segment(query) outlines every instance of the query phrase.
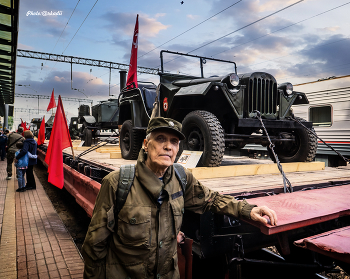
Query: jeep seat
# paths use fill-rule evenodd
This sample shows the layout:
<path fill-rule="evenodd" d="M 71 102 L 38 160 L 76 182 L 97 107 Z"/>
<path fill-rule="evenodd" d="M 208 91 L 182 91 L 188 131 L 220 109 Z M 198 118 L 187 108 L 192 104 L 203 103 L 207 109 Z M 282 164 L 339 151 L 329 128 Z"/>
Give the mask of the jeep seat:
<path fill-rule="evenodd" d="M 142 93 L 144 100 L 145 105 L 147 113 L 149 114 L 149 116 L 152 114 L 153 106 L 154 101 L 155 103 L 156 93 L 156 89 L 154 89 L 143 87 L 142 89 Z"/>

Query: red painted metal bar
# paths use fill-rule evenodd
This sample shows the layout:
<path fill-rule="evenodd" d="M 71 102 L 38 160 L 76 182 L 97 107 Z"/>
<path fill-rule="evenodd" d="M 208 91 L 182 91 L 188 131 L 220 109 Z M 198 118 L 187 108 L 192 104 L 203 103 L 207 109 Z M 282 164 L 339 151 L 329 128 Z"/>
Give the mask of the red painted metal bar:
<path fill-rule="evenodd" d="M 79 205 L 86 211 L 88 216 L 91 218 L 96 198 L 101 186 L 101 184 L 82 174 L 70 167 L 63 163 L 64 171 L 64 186 L 69 193 L 74 197 Z M 47 166 L 44 160 L 45 160 L 45 154 L 42 150 L 38 149 L 38 157 L 43 163 L 46 168 Z"/>
<path fill-rule="evenodd" d="M 350 215 L 350 185 L 344 185 L 334 187 L 289 193 L 272 196 L 255 198 L 249 199 L 249 203 L 258 205 L 260 206 L 265 205 L 272 209 L 276 212 L 278 219 L 278 225 L 276 226 L 265 225 L 249 220 L 246 221 L 255 226 L 260 228 L 261 232 L 267 235 L 270 235 L 295 229 L 323 222 L 344 216 Z"/>
<path fill-rule="evenodd" d="M 350 263 L 350 226 L 346 227 L 324 233 L 303 239 L 294 242 L 295 245 L 327 256 L 343 262 Z"/>

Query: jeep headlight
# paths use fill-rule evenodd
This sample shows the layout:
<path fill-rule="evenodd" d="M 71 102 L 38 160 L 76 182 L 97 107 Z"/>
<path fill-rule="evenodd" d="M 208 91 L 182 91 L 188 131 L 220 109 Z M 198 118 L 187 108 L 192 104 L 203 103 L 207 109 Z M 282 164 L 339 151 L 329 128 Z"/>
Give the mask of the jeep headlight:
<path fill-rule="evenodd" d="M 233 86 L 238 86 L 239 84 L 239 78 L 237 74 L 233 73 L 231 74 L 230 75 L 230 82 L 232 85 Z"/>
<path fill-rule="evenodd" d="M 286 92 L 289 96 L 290 95 L 293 93 L 293 85 L 291 83 L 287 83 L 286 86 Z"/>
<path fill-rule="evenodd" d="M 287 82 L 285 83 L 283 83 L 278 86 L 278 89 L 282 89 L 289 97 L 293 92 L 293 85 L 291 83 Z"/>

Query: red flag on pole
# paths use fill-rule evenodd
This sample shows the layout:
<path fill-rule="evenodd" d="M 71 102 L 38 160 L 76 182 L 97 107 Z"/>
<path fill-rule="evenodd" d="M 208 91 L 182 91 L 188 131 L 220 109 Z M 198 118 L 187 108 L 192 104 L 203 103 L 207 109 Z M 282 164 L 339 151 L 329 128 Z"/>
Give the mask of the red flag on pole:
<path fill-rule="evenodd" d="M 37 144 L 37 145 L 41 145 L 44 144 L 45 138 L 45 117 L 44 115 L 39 129 Z"/>
<path fill-rule="evenodd" d="M 138 40 L 139 28 L 138 19 L 138 15 L 137 15 L 132 44 L 131 55 L 127 80 L 126 84 L 127 88 L 134 88 L 132 84 L 134 83 L 135 87 L 139 86 L 138 85 L 137 82 L 137 58 Z"/>
<path fill-rule="evenodd" d="M 53 108 L 57 107 L 54 97 L 54 89 L 53 89 L 50 100 L 49 104 L 47 108 L 47 112 L 48 111 Z"/>
<path fill-rule="evenodd" d="M 26 122 L 23 122 L 22 118 L 21 120 L 21 124 L 20 125 L 23 129 L 23 130 L 22 137 L 24 132 L 24 131 L 28 130 Z"/>
<path fill-rule="evenodd" d="M 59 95 L 58 101 L 58 105 L 55 116 L 52 130 L 48 147 L 45 159 L 45 161 L 48 165 L 48 182 L 49 182 L 62 190 L 64 184 L 63 159 L 62 150 L 68 147 L 72 148 L 72 144 L 67 122 L 65 116 L 61 98 Z"/>

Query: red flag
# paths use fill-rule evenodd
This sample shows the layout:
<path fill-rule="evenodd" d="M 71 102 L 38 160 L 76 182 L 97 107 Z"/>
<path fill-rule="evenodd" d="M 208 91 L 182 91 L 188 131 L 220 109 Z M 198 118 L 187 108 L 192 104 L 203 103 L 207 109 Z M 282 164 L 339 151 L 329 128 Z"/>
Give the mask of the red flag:
<path fill-rule="evenodd" d="M 37 145 L 41 145 L 44 144 L 45 138 L 45 117 L 44 115 L 39 129 L 37 144 Z"/>
<path fill-rule="evenodd" d="M 64 184 L 63 159 L 62 150 L 72 145 L 71 139 L 62 103 L 61 97 L 59 95 L 58 101 L 58 105 L 55 116 L 51 134 L 49 143 L 45 159 L 45 161 L 48 165 L 48 182 L 49 182 L 62 190 Z"/>
<path fill-rule="evenodd" d="M 27 122 L 23 122 L 22 118 L 21 120 L 21 124 L 19 125 L 23 128 L 22 137 L 24 135 L 24 131 L 28 130 L 26 123 Z"/>
<path fill-rule="evenodd" d="M 54 97 L 54 89 L 53 89 L 50 100 L 49 104 L 47 108 L 47 112 L 48 111 L 53 108 L 57 107 Z"/>
<path fill-rule="evenodd" d="M 138 88 L 137 79 L 137 58 L 138 40 L 139 28 L 138 19 L 138 15 L 137 15 L 135 27 L 134 32 L 133 40 L 132 44 L 131 55 L 127 80 L 126 84 L 127 88 L 133 88 L 132 85 L 134 83 L 136 88 L 137 86 Z"/>

